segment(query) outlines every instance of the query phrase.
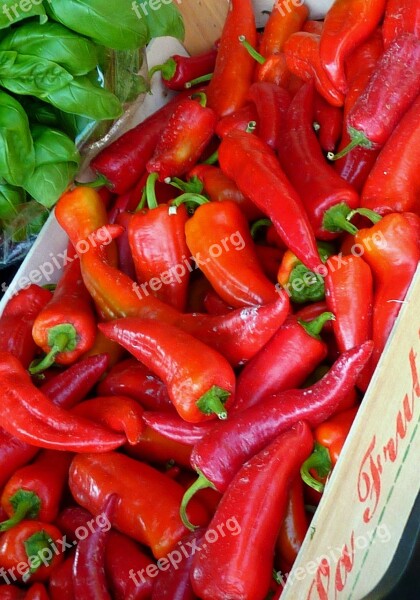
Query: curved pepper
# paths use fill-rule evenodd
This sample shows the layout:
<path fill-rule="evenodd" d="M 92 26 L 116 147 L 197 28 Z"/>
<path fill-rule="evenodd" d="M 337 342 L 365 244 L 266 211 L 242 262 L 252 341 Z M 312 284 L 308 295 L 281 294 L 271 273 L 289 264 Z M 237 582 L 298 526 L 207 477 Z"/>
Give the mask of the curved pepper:
<path fill-rule="evenodd" d="M 324 26 L 321 34 L 319 50 L 321 64 L 336 89 L 345 94 L 348 90 L 345 72 L 345 60 L 355 47 L 363 42 L 373 33 L 383 17 L 386 0 L 336 0 L 328 11 L 324 20 Z"/>
<path fill-rule="evenodd" d="M 145 572 L 151 563 L 150 558 L 145 552 L 140 549 L 139 545 L 127 536 L 121 534 L 113 530 L 110 530 L 105 557 L 106 574 L 109 576 L 111 590 L 115 593 L 115 598 L 139 600 L 148 600 L 156 581 Z M 136 576 L 140 572 L 142 576 Z"/>
<path fill-rule="evenodd" d="M 186 242 L 195 261 L 220 297 L 233 307 L 254 306 L 268 303 L 276 300 L 276 290 L 261 269 L 254 247 L 254 243 L 249 231 L 248 224 L 240 209 L 235 203 L 228 201 L 213 203 L 207 201 L 203 198 L 202 203 L 185 225 Z M 176 205 L 178 200 L 173 201 Z"/>
<path fill-rule="evenodd" d="M 74 590 L 72 576 L 72 572 L 74 559 L 74 555 L 69 556 L 71 557 L 65 559 L 51 574 L 48 583 L 48 590 L 51 600 L 75 600 Z"/>
<path fill-rule="evenodd" d="M 178 514 L 183 492 L 182 486 L 151 466 L 118 453 L 109 452 L 104 454 L 76 455 L 70 468 L 69 483 L 73 496 L 80 505 L 89 508 L 94 515 L 100 515 L 104 501 L 110 494 L 117 493 L 121 500 L 116 508 L 112 523 L 115 528 L 143 544 L 149 546 L 156 558 L 162 558 L 173 549 L 187 532 Z M 190 515 L 198 524 L 205 525 L 208 521 L 207 511 L 198 503 L 190 504 Z"/>
<path fill-rule="evenodd" d="M 309 14 L 308 8 L 302 3 L 293 3 L 285 8 L 276 2 L 265 25 L 263 33 L 259 42 L 259 52 L 265 57 L 282 52 L 285 43 L 290 36 L 294 33 L 300 31 Z"/>
<path fill-rule="evenodd" d="M 130 456 L 153 465 L 158 465 L 160 469 L 163 465 L 167 470 L 169 465 L 179 465 L 190 470 L 190 458 L 192 449 L 192 445 L 188 443 L 188 440 L 178 440 L 170 439 L 148 426 L 146 426 L 138 443 L 130 446 L 126 445 L 124 449 L 126 453 Z M 178 416 L 180 421 L 186 422 Z"/>
<path fill-rule="evenodd" d="M 253 359 L 249 361 L 238 377 L 235 398 L 231 413 L 244 410 L 258 403 L 269 395 L 296 388 L 302 384 L 309 375 L 327 356 L 327 347 L 320 337 L 323 325 L 334 317 L 333 313 L 326 312 L 311 322 L 304 322 L 292 316 L 283 324 L 268 342 Z"/>
<path fill-rule="evenodd" d="M 0 380 L 3 393 L 3 399 L 1 410 L 3 428 L 11 434 L 28 443 L 37 447 L 80 452 L 104 451 L 113 449 L 125 443 L 124 437 L 113 433 L 88 421 L 70 414 L 66 411 L 56 406 L 40 391 L 33 385 L 28 374 L 16 358 L 7 353 L 0 353 Z"/>
<path fill-rule="evenodd" d="M 206 52 L 193 56 L 172 55 L 165 63 L 154 66 L 149 72 L 150 80 L 156 72 L 160 72 L 162 77 L 162 81 L 169 90 L 181 91 L 190 86 L 185 85 L 193 80 L 212 73 L 215 67 L 217 55 L 217 48 L 212 48 Z"/>
<path fill-rule="evenodd" d="M 251 84 L 254 70 L 254 62 L 252 58 L 239 42 L 239 36 L 244 35 L 252 45 L 256 45 L 257 35 L 253 8 L 251 0 L 232 0 L 222 33 L 215 67 L 213 76 L 207 89 L 208 105 L 215 111 L 219 118 L 234 112 L 243 106 L 248 89 Z"/>
<path fill-rule="evenodd" d="M 258 125 L 258 136 L 273 149 L 277 148 L 281 142 L 283 135 L 282 129 L 291 100 L 289 92 L 275 84 L 265 81 L 252 83 L 248 91 L 247 100 L 251 102 L 255 105 L 257 111 L 258 117 L 257 121 Z"/>
<path fill-rule="evenodd" d="M 169 396 L 181 417 L 190 422 L 198 422 L 204 420 L 214 413 L 224 420 L 227 416 L 226 409 L 231 402 L 230 397 L 234 392 L 235 384 L 235 376 L 232 368 L 224 357 L 202 342 L 174 326 L 149 320 L 127 318 L 109 323 L 99 324 L 100 330 L 113 340 L 119 343 L 160 377 L 166 384 Z"/>
<path fill-rule="evenodd" d="M 321 263 L 316 246 L 315 238 L 301 200 L 284 173 L 274 153 L 268 145 L 254 135 L 237 131 L 231 133 L 222 140 L 219 150 L 219 160 L 222 170 L 235 181 L 241 191 L 246 195 L 269 217 L 283 241 L 300 259 L 308 268 L 314 269 Z"/>
<path fill-rule="evenodd" d="M 307 424 L 300 422 L 288 431 L 280 435 L 269 445 L 243 465 L 234 478 L 223 497 L 209 526 L 209 531 L 230 523 L 234 514 L 236 528 L 224 536 L 219 536 L 213 543 L 203 544 L 201 551 L 196 553 L 193 563 L 191 578 L 195 593 L 204 600 L 220 600 L 227 597 L 249 598 L 254 600 L 264 598 L 269 591 L 272 575 L 272 561 L 277 535 L 287 507 L 289 487 L 298 473 L 299 467 L 311 451 L 313 444 L 313 437 Z M 255 527 L 255 517 L 258 513 L 258 527 Z M 248 543 L 243 543 L 245 537 Z M 225 560 L 219 560 L 223 556 Z"/>
<path fill-rule="evenodd" d="M 250 123 L 255 123 L 256 127 L 258 127 L 257 119 L 258 115 L 256 110 L 253 104 L 248 103 L 236 111 L 220 119 L 219 120 L 216 126 L 215 132 L 218 137 L 223 138 L 232 130 L 239 130 L 246 131 Z M 199 168 L 201 165 L 198 165 Z"/>
<path fill-rule="evenodd" d="M 286 513 L 277 538 L 276 547 L 277 552 L 281 560 L 283 560 L 292 565 L 296 559 L 301 547 L 309 525 L 308 519 L 305 508 L 303 489 L 303 483 L 299 474 L 291 484 L 290 488 Z"/>
<path fill-rule="evenodd" d="M 176 414 L 170 414 L 153 411 L 144 413 L 143 418 L 146 424 L 155 431 L 171 440 L 189 445 L 193 445 L 204 437 L 214 426 L 214 422 L 210 421 L 206 421 L 198 423 L 191 423 L 184 420 Z"/>
<path fill-rule="evenodd" d="M 340 139 L 343 125 L 343 113 L 342 108 L 330 105 L 320 94 L 316 93 L 314 100 L 314 120 L 313 127 L 316 132 L 322 150 L 326 151 L 334 151 Z"/>
<path fill-rule="evenodd" d="M 327 240 L 333 238 L 334 234 L 324 228 L 323 220 L 326 210 L 343 201 L 353 208 L 359 207 L 359 197 L 356 191 L 336 173 L 334 169 L 326 161 L 312 126 L 314 110 L 314 89 L 312 83 L 307 83 L 296 94 L 289 108 L 283 133 L 278 150 L 280 160 L 286 174 L 300 196 L 304 205 L 317 239 Z"/>

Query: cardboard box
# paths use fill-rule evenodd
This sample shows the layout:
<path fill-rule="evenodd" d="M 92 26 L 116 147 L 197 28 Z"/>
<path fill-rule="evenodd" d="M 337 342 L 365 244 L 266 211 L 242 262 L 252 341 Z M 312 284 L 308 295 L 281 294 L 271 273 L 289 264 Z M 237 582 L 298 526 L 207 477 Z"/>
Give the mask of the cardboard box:
<path fill-rule="evenodd" d="M 299 556 L 290 574 L 280 574 L 288 582 L 282 597 L 286 600 L 361 600 L 381 579 L 391 562 L 419 489 L 418 460 L 420 453 L 420 402 L 420 339 L 420 268 L 404 303 L 339 460 L 330 479 Z M 64 261 L 67 239 L 52 215 L 0 303 L 0 314 L 12 293 L 31 282 L 43 284 L 57 281 Z M 221 13 L 226 12 L 225 0 L 202 1 L 193 9 L 194 0 L 178 2 L 183 14 L 194 15 L 194 34 L 190 33 L 187 44 L 190 50 L 203 44 L 208 45 L 220 35 Z M 165 38 L 150 44 L 147 54 L 149 66 L 160 63 L 172 53 L 186 52 L 175 39 Z M 167 93 L 155 79 L 152 96 L 148 96 L 128 127 L 143 119 L 167 100 Z M 313 8 L 312 14 L 319 18 L 332 2 L 312 0 L 306 4 Z M 254 1 L 260 25 L 264 9 L 271 9 L 272 2 Z"/>

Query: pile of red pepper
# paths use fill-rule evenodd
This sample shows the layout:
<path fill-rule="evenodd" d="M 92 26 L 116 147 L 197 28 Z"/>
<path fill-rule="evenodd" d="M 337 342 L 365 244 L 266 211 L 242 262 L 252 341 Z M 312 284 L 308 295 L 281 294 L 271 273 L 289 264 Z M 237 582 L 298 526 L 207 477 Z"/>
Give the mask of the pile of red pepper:
<path fill-rule="evenodd" d="M 310 21 L 305 6 L 275 4 L 263 33 L 256 30 L 251 0 L 232 0 L 221 40 L 209 53 L 191 58 L 175 56 L 152 72 L 178 93 L 168 104 L 102 151 L 90 164 L 106 185 L 100 191 L 80 185 L 64 194 L 56 206 L 56 218 L 69 237 L 66 267 L 54 291 L 31 284 L 11 298 L 0 320 L 0 383 L 2 390 L 0 441 L 0 598 L 25 600 L 146 599 L 261 600 L 280 597 L 282 588 L 273 577 L 273 570 L 290 571 L 308 528 L 311 514 L 335 464 L 417 268 L 420 257 L 419 107 L 420 75 L 419 7 L 409 0 L 336 0 L 323 21 Z"/>

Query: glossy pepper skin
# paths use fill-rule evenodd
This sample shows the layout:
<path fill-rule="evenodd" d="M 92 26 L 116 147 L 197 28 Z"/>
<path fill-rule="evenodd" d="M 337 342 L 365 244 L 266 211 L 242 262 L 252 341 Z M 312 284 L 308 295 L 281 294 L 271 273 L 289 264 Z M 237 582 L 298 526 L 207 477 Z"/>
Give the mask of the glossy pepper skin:
<path fill-rule="evenodd" d="M 334 156 L 334 160 L 344 155 L 354 147 L 360 145 L 373 149 L 382 147 L 389 138 L 401 118 L 410 107 L 418 95 L 420 87 L 420 40 L 413 34 L 407 33 L 396 38 L 387 48 L 378 62 L 376 70 L 372 75 L 364 91 L 359 97 L 348 114 L 346 120 L 347 128 L 351 138 L 350 144 L 338 154 Z"/>
<path fill-rule="evenodd" d="M 49 367 L 54 363 L 68 365 L 73 363 L 93 346 L 96 333 L 96 318 L 94 314 L 91 298 L 83 282 L 79 261 L 76 260 L 66 267 L 57 285 L 52 299 L 41 311 L 36 318 L 33 326 L 32 333 L 35 342 L 42 348 L 46 355 L 41 361 L 31 366 L 31 372 L 36 373 Z"/>
<path fill-rule="evenodd" d="M 395 38 L 404 33 L 413 33 L 420 38 L 420 11 L 417 3 L 410 0 L 387 0 L 384 19 L 382 25 L 382 32 L 385 48 L 389 46 Z"/>
<path fill-rule="evenodd" d="M 267 397 L 258 404 L 234 416 L 228 421 L 216 424 L 213 430 L 194 446 L 191 463 L 200 475 L 195 488 L 190 488 L 184 498 L 184 507 L 195 491 L 204 487 L 214 487 L 223 493 L 243 463 L 256 453 L 260 451 L 278 435 L 292 426 L 299 420 L 305 420 L 311 428 L 315 427 L 334 414 L 341 401 L 355 385 L 358 375 L 368 360 L 372 352 L 372 342 L 368 342 L 341 355 L 324 377 L 310 388 L 302 390 L 289 390 Z"/>
<path fill-rule="evenodd" d="M 269 217 L 283 241 L 302 261 L 309 269 L 314 269 L 320 264 L 320 260 L 312 230 L 301 200 L 284 173 L 274 153 L 268 145 L 254 135 L 241 132 L 233 132 L 222 140 L 219 150 L 219 160 L 222 170 L 235 181 L 241 191 L 245 194 Z"/>
<path fill-rule="evenodd" d="M 3 486 L 16 470 L 27 464 L 37 453 L 39 449 L 21 440 L 0 427 L 0 486 Z"/>
<path fill-rule="evenodd" d="M 93 531 L 84 539 L 79 541 L 77 545 L 73 567 L 73 586 L 76 597 L 80 600 L 90 600 L 93 598 L 100 600 L 111 600 L 111 596 L 108 590 L 105 568 L 105 561 L 106 545 L 109 539 L 109 532 L 112 520 L 119 502 L 119 498 L 117 494 L 111 494 L 104 499 L 100 517 L 106 522 L 106 527 L 100 526 L 97 522 Z"/>
<path fill-rule="evenodd" d="M 338 107 L 330 105 L 323 97 L 316 93 L 314 100 L 314 122 L 313 127 L 317 133 L 318 140 L 323 151 L 334 151 L 341 137 L 343 122 L 343 110 Z"/>
<path fill-rule="evenodd" d="M 345 94 L 348 90 L 345 72 L 345 60 L 355 47 L 368 38 L 373 33 L 383 17 L 386 0 L 336 0 L 327 13 L 324 21 L 324 25 L 321 35 L 319 51 L 321 63 L 336 89 Z"/>
<path fill-rule="evenodd" d="M 124 437 L 108 431 L 88 421 L 70 414 L 66 411 L 56 406 L 40 391 L 33 385 L 28 374 L 16 358 L 7 353 L 0 353 L 0 380 L 4 395 L 1 410 L 3 427 L 10 433 L 25 442 L 38 447 L 79 452 L 105 451 L 113 449 L 124 443 Z"/>
<path fill-rule="evenodd" d="M 196 262 L 217 293 L 230 305 L 238 308 L 266 304 L 276 299 L 276 290 L 261 269 L 254 247 L 254 243 L 250 234 L 248 224 L 240 209 L 235 203 L 228 201 L 216 203 L 206 202 L 200 206 L 186 223 L 185 232 L 187 245 Z"/>
<path fill-rule="evenodd" d="M 323 154 L 312 125 L 314 118 L 314 88 L 312 83 L 307 83 L 297 92 L 288 110 L 284 130 L 278 150 L 281 163 L 286 174 L 300 196 L 304 205 L 317 239 L 325 240 L 332 239 L 335 235 L 324 228 L 323 221 L 326 210 L 338 203 L 345 202 L 353 209 L 359 207 L 359 197 L 356 191 L 336 173 L 332 166 L 327 163 Z"/>
<path fill-rule="evenodd" d="M 135 267 L 137 280 L 140 284 L 146 283 L 146 290 L 181 312 L 185 311 L 190 273 L 188 262 L 189 252 L 185 235 L 185 227 L 188 220 L 188 215 L 185 206 L 171 207 L 166 204 L 158 205 L 152 187 L 154 176 L 150 176 L 148 180 L 147 193 L 148 208 L 137 212 L 131 217 L 128 226 L 128 239 Z M 162 274 L 167 274 L 166 280 L 162 280 Z"/>
<path fill-rule="evenodd" d="M 180 416 L 190 422 L 200 422 L 216 413 L 221 418 L 226 418 L 226 410 L 231 402 L 229 399 L 234 392 L 235 384 L 235 376 L 232 368 L 224 357 L 202 342 L 174 326 L 148 320 L 127 318 L 100 325 L 101 330 L 114 341 L 118 342 L 149 368 L 153 370 L 166 384 L 169 396 Z"/>
<path fill-rule="evenodd" d="M 304 322 L 291 315 L 258 354 L 248 362 L 238 377 L 234 404 L 231 412 L 241 411 L 256 404 L 265 397 L 272 394 L 299 387 L 309 375 L 327 356 L 327 346 L 321 338 L 320 333 L 325 322 L 334 316 L 330 313 L 324 313 L 312 322 Z"/>
<path fill-rule="evenodd" d="M 143 416 L 145 422 L 150 428 L 171 440 L 187 444 L 192 446 L 214 427 L 214 422 L 208 421 L 197 423 L 190 423 L 184 420 L 176 414 L 171 414 L 154 411 L 146 411 Z"/>
<path fill-rule="evenodd" d="M 420 179 L 418 166 L 420 162 L 420 129 L 418 125 L 418 117 L 420 109 L 420 96 L 418 96 L 396 127 L 385 145 L 382 149 L 366 181 L 361 194 L 361 206 L 382 214 L 393 212 L 413 212 L 420 215 Z"/>
<path fill-rule="evenodd" d="M 252 80 L 254 69 L 254 61 L 239 41 L 239 36 L 244 35 L 251 44 L 255 47 L 257 36 L 253 8 L 251 0 L 231 0 L 228 13 L 222 33 L 213 77 L 206 91 L 208 99 L 208 106 L 214 110 L 219 118 L 227 115 L 239 109 L 244 105 L 247 92 Z"/>
<path fill-rule="evenodd" d="M 156 465 L 160 468 L 164 467 L 167 468 L 168 464 L 178 465 L 188 469 L 190 468 L 190 458 L 192 449 L 192 445 L 188 443 L 188 440 L 176 440 L 167 438 L 157 431 L 146 425 L 138 443 L 130 446 L 126 445 L 124 449 L 128 455 L 141 461 L 146 462 L 152 465 Z M 182 422 L 186 422 L 179 417 Z"/>
<path fill-rule="evenodd" d="M 35 284 L 31 284 L 29 287 L 21 290 L 9 300 L 0 318 L 0 351 L 10 352 L 27 368 L 33 359 L 37 350 L 37 346 L 32 336 L 32 329 L 35 319 L 38 314 L 51 299 L 52 295 L 51 292 Z"/>
<path fill-rule="evenodd" d="M 163 64 L 154 66 L 149 72 L 150 79 L 156 72 L 161 72 L 162 80 L 166 87 L 171 90 L 180 91 L 184 90 L 189 82 L 198 78 L 212 73 L 215 67 L 217 55 L 217 49 L 213 48 L 208 51 L 194 56 L 173 55 Z"/>
<path fill-rule="evenodd" d="M 5 485 L 1 497 L 1 505 L 9 517 L 7 521 L 0 522 L 0 531 L 6 531 L 24 519 L 35 519 L 47 522 L 53 522 L 57 516 L 64 491 L 64 487 L 67 480 L 68 470 L 71 460 L 71 455 L 65 452 L 43 451 L 38 456 L 34 462 L 17 470 Z"/>
<path fill-rule="evenodd" d="M 3 533 L 0 539 L 0 566 L 7 570 L 14 568 L 15 575 L 20 582 L 25 581 L 43 581 L 47 580 L 53 568 L 61 563 L 63 559 L 63 554 L 54 552 L 52 543 L 59 547 L 62 533 L 55 525 L 36 520 L 31 521 L 22 521 L 10 530 Z M 45 561 L 40 558 L 45 555 Z"/>
<path fill-rule="evenodd" d="M 278 147 L 281 142 L 282 136 L 282 128 L 291 100 L 291 96 L 287 90 L 267 81 L 260 81 L 252 84 L 248 91 L 247 99 L 255 105 L 257 111 L 258 135 L 261 139 L 274 149 Z"/>
<path fill-rule="evenodd" d="M 98 394 L 102 396 L 117 396 L 121 395 L 131 397 L 147 409 L 173 411 L 173 406 L 169 398 L 165 384 L 151 371 L 145 367 L 142 363 L 133 358 L 128 358 L 116 364 L 99 383 L 96 389 Z"/>
<path fill-rule="evenodd" d="M 313 437 L 307 424 L 300 422 L 288 431 L 280 435 L 269 445 L 245 463 L 232 481 L 223 497 L 209 526 L 212 530 L 228 521 L 234 514 L 238 524 L 238 534 L 218 538 L 213 544 L 209 544 L 195 555 L 191 577 L 195 593 L 205 600 L 222 600 L 227 597 L 238 597 L 248 600 L 263 600 L 269 591 L 272 575 L 272 560 L 277 534 L 286 511 L 289 488 L 301 465 L 313 448 Z M 255 527 L 255 514 L 258 514 L 258 527 Z M 244 545 L 242 536 L 246 536 L 248 544 Z"/>
<path fill-rule="evenodd" d="M 336 89 L 322 66 L 319 55 L 320 39 L 320 34 L 301 31 L 295 33 L 290 36 L 285 44 L 284 49 L 286 64 L 290 72 L 305 81 L 314 80 L 315 86 L 320 95 L 331 105 L 339 107 L 343 105 L 344 101 L 344 96 L 340 91 Z"/>
<path fill-rule="evenodd" d="M 277 538 L 276 545 L 276 550 L 279 555 L 280 559 L 285 561 L 289 564 L 293 564 L 301 547 L 307 531 L 309 523 L 305 508 L 303 489 L 303 483 L 299 474 L 293 481 L 290 486 L 286 513 Z"/>
<path fill-rule="evenodd" d="M 259 52 L 265 57 L 282 52 L 285 43 L 290 36 L 294 33 L 300 31 L 309 14 L 308 8 L 303 4 L 294 4 L 285 10 L 279 5 L 275 4 L 272 10 L 265 26 L 264 31 L 259 42 Z"/>
<path fill-rule="evenodd" d="M 74 555 L 72 555 L 67 558 L 59 565 L 54 570 L 51 574 L 48 583 L 48 590 L 51 600 L 75 600 L 72 572 L 74 559 Z"/>
<path fill-rule="evenodd" d="M 149 173 L 157 173 L 161 182 L 170 177 L 179 177 L 187 173 L 199 159 L 214 134 L 217 120 L 216 113 L 210 108 L 206 106 L 206 95 L 200 94 L 205 99 L 200 102 L 192 98 L 183 99 L 176 107 L 162 133 L 152 156 L 146 166 Z"/>
<path fill-rule="evenodd" d="M 218 137 L 223 138 L 232 130 L 239 130 L 246 131 L 250 123 L 255 123 L 258 129 L 258 124 L 257 119 L 258 115 L 256 109 L 253 104 L 247 102 L 243 107 L 232 113 L 218 120 L 215 132 Z"/>
<path fill-rule="evenodd" d="M 104 453 L 106 454 L 76 455 L 70 468 L 69 483 L 72 494 L 79 504 L 90 509 L 94 515 L 100 514 L 105 500 L 109 494 L 117 493 L 121 500 L 116 508 L 112 523 L 115 528 L 143 544 L 149 546 L 156 558 L 163 558 L 182 538 L 187 532 L 179 516 L 179 509 L 183 492 L 183 487 L 150 466 L 118 453 Z M 206 510 L 197 502 L 191 507 L 191 518 L 195 518 L 197 523 L 204 525 L 208 520 Z M 158 513 L 160 519 L 155 519 Z"/>

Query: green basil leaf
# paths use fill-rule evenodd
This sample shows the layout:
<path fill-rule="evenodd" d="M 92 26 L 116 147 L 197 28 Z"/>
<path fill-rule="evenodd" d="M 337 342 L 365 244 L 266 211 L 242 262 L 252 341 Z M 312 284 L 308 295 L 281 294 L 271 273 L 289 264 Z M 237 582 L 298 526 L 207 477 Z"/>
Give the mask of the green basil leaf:
<path fill-rule="evenodd" d="M 11 25 L 20 21 L 31 17 L 38 16 L 41 23 L 45 23 L 47 20 L 45 9 L 41 2 L 29 1 L 19 3 L 15 0 L 3 0 L 2 5 L 2 9 L 0 12 L 0 29 L 4 29 L 11 26 Z M 23 4 L 25 8 L 21 8 Z"/>
<path fill-rule="evenodd" d="M 92 42 L 58 23 L 49 22 L 42 25 L 38 23 L 26 23 L 13 30 L 0 41 L 0 50 L 16 51 L 22 54 L 36 56 L 57 63 L 73 75 L 83 75 L 95 68 L 99 60 L 97 46 Z"/>
<path fill-rule="evenodd" d="M 145 21 L 147 25 L 149 33 L 149 39 L 165 36 L 171 36 L 183 41 L 185 37 L 185 29 L 182 16 L 173 1 L 161 0 L 149 0 L 146 2 L 138 0 L 131 5 L 138 18 Z"/>
<path fill-rule="evenodd" d="M 20 101 L 28 116 L 30 122 L 51 126 L 49 127 L 56 127 L 60 128 L 61 124 L 59 115 L 59 111 L 50 105 L 34 97 L 21 96 Z"/>
<path fill-rule="evenodd" d="M 26 178 L 32 174 L 35 164 L 35 153 L 27 115 L 20 103 L 8 94 L 0 90 L 0 177 L 2 177 L 11 185 L 21 186 Z"/>
<path fill-rule="evenodd" d="M 7 73 L 12 69 L 17 57 L 18 53 L 14 51 L 3 51 L 5 52 L 0 52 L 0 73 Z"/>
<path fill-rule="evenodd" d="M 9 220 L 15 217 L 18 213 L 17 207 L 25 201 L 26 197 L 26 193 L 24 189 L 19 187 L 11 186 L 7 184 L 0 184 L 0 220 Z"/>
<path fill-rule="evenodd" d="M 125 50 L 140 48 L 146 45 L 148 41 L 148 30 L 146 21 L 138 18 L 132 7 L 132 0 L 56 0 L 46 4 L 46 9 L 50 17 L 71 29 L 91 39 L 100 44 L 113 49 Z"/>
<path fill-rule="evenodd" d="M 57 201 L 74 177 L 79 167 L 80 157 L 74 142 L 60 131 L 49 128 L 42 125 L 35 125 L 32 129 L 34 143 L 36 163 L 34 172 L 27 180 L 24 185 L 25 190 L 38 202 L 47 208 L 51 208 Z"/>
<path fill-rule="evenodd" d="M 34 200 L 31 200 L 19 205 L 18 210 L 18 214 L 12 219 L 3 222 L 4 231 L 3 231 L 4 243 L 14 243 L 27 240 L 30 236 L 38 234 L 46 220 L 49 213 L 47 209 Z"/>
<path fill-rule="evenodd" d="M 120 116 L 123 111 L 122 105 L 116 96 L 109 91 L 102 88 L 91 81 L 88 76 L 82 76 L 76 78 L 64 87 L 50 94 L 46 95 L 43 99 L 63 111 L 86 117 L 95 120 L 112 120 Z"/>
<path fill-rule="evenodd" d="M 37 97 L 41 97 L 48 92 L 59 90 L 68 84 L 74 77 L 62 67 L 51 61 L 33 56 L 18 54 L 12 68 L 6 73 L 4 68 L 0 73 L 0 85 L 12 92 L 16 94 L 33 95 Z"/>

